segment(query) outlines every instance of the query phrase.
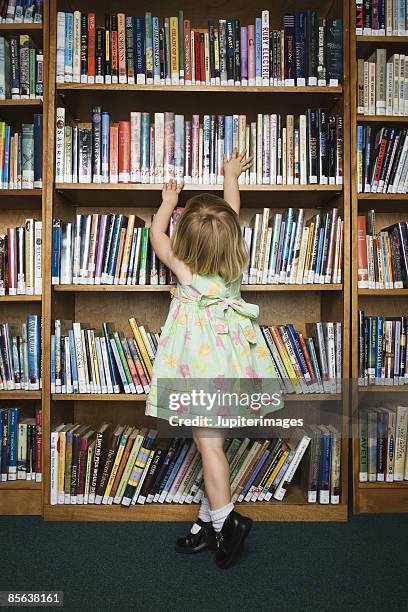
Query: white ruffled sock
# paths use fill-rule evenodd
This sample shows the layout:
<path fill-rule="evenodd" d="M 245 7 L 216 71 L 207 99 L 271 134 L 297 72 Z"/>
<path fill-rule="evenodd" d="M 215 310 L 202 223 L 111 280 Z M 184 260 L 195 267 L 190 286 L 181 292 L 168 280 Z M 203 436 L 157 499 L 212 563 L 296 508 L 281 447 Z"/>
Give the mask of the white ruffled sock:
<path fill-rule="evenodd" d="M 199 508 L 198 518 L 205 522 L 211 522 L 210 507 L 208 499 L 204 495 L 201 500 L 200 509 Z M 190 531 L 193 535 L 199 532 L 202 527 L 195 522 L 192 526 Z"/>
<path fill-rule="evenodd" d="M 220 532 L 228 515 L 232 512 L 234 508 L 234 504 L 230 502 L 230 503 L 223 507 L 216 510 L 210 510 L 210 514 L 213 526 L 215 532 Z"/>

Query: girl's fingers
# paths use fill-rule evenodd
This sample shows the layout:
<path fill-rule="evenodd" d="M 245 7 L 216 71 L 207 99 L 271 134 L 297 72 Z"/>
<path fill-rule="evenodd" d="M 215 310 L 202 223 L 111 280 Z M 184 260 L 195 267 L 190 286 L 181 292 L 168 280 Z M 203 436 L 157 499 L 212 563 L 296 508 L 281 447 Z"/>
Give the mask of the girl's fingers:
<path fill-rule="evenodd" d="M 245 158 L 246 150 L 245 146 L 242 151 L 241 151 L 239 155 L 239 159 L 242 160 Z"/>

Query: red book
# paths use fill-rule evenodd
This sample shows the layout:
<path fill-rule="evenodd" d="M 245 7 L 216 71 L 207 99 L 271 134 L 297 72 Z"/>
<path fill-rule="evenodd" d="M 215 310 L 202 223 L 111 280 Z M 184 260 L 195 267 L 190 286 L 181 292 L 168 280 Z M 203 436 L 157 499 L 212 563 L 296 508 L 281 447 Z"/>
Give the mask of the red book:
<path fill-rule="evenodd" d="M 184 51 L 185 73 L 185 84 L 191 84 L 192 77 L 191 54 L 191 24 L 189 20 L 184 20 Z"/>
<path fill-rule="evenodd" d="M 78 462 L 77 488 L 76 492 L 77 496 L 84 496 L 85 484 L 86 469 L 87 461 L 87 455 L 88 445 L 94 436 L 95 432 L 91 429 L 84 434 L 80 439 Z M 83 503 L 84 500 L 78 499 L 78 503 Z"/>
<path fill-rule="evenodd" d="M 359 215 L 358 218 L 358 288 L 368 288 L 368 270 L 366 238 L 367 231 L 366 230 L 366 219 L 364 215 Z"/>
<path fill-rule="evenodd" d="M 194 52 L 195 58 L 195 81 L 197 85 L 199 85 L 201 80 L 201 75 L 200 64 L 201 64 L 200 57 L 200 33 L 198 32 L 194 32 L 194 46 L 195 54 Z"/>
<path fill-rule="evenodd" d="M 35 467 L 36 481 L 41 483 L 42 479 L 42 409 L 37 409 L 35 416 L 36 427 L 35 442 Z"/>
<path fill-rule="evenodd" d="M 302 335 L 299 331 L 298 335 L 299 341 L 306 364 L 313 384 L 316 384 L 316 379 L 312 363 L 308 349 L 304 339 L 303 334 Z"/>
<path fill-rule="evenodd" d="M 120 121 L 119 124 L 118 145 L 118 149 L 119 183 L 128 183 L 130 179 L 130 121 Z"/>
<path fill-rule="evenodd" d="M 109 157 L 110 179 L 110 183 L 118 183 L 118 125 L 113 125 L 115 126 L 110 126 Z"/>
<path fill-rule="evenodd" d="M 387 147 L 388 139 L 388 135 L 387 130 L 384 130 L 381 139 L 378 152 L 377 161 L 374 174 L 373 182 L 378 184 L 381 174 L 382 166 L 384 159 L 385 152 Z"/>
<path fill-rule="evenodd" d="M 96 42 L 96 17 L 95 13 L 88 13 L 88 58 L 87 71 L 88 83 L 95 83 L 95 64 Z"/>
<path fill-rule="evenodd" d="M 200 76 L 201 84 L 205 84 L 206 82 L 205 67 L 205 40 L 204 33 L 200 33 Z"/>

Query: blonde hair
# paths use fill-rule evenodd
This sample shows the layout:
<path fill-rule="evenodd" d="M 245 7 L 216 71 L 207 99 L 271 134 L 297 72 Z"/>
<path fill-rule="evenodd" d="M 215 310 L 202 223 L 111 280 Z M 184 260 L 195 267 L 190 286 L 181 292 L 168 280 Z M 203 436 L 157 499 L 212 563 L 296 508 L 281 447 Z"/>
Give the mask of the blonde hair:
<path fill-rule="evenodd" d="M 239 277 L 247 264 L 248 254 L 239 223 L 238 215 L 224 199 L 208 193 L 204 193 L 191 198 L 187 201 L 184 213 L 178 221 L 171 239 L 172 250 L 177 257 L 189 266 L 192 272 L 207 275 L 219 275 L 227 282 L 231 282 Z"/>

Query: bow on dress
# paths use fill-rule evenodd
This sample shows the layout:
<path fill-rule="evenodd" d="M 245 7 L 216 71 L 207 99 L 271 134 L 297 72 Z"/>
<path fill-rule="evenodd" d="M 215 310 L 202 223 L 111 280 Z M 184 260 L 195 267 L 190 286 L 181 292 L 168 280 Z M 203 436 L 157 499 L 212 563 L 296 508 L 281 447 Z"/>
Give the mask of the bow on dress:
<path fill-rule="evenodd" d="M 227 317 L 227 313 L 230 308 L 236 312 L 239 316 L 239 324 L 244 336 L 249 343 L 256 344 L 256 334 L 252 322 L 258 319 L 259 309 L 257 305 L 246 302 L 240 298 L 202 295 L 196 298 L 192 297 L 174 295 L 175 298 L 181 301 L 192 302 L 197 303 L 200 308 L 211 309 L 210 322 L 214 330 L 218 334 L 227 334 L 229 330 Z"/>

